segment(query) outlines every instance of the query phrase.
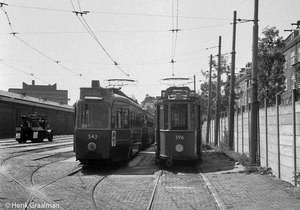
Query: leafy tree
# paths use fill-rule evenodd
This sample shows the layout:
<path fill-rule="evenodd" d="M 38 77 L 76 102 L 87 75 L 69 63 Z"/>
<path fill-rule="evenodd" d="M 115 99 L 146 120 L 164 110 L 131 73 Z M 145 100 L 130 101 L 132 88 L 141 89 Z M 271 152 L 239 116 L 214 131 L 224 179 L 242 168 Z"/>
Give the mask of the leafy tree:
<path fill-rule="evenodd" d="M 265 27 L 262 33 L 264 36 L 263 38 L 259 38 L 258 45 L 258 96 L 261 107 L 264 103 L 264 98 L 268 97 L 269 101 L 269 105 L 274 105 L 276 102 L 276 95 L 284 90 L 284 84 L 285 78 L 283 73 L 285 58 L 282 52 L 282 48 L 284 47 L 284 42 L 283 38 L 279 36 L 279 31 L 274 27 Z"/>
<path fill-rule="evenodd" d="M 221 59 L 221 78 L 220 85 L 221 89 L 220 102 L 220 112 L 222 112 L 227 111 L 229 104 L 230 78 L 228 75 L 230 67 L 227 61 L 228 58 L 222 54 Z M 206 78 L 206 81 L 200 85 L 201 92 L 200 94 L 201 98 L 200 101 L 202 108 L 202 114 L 207 115 L 208 98 L 209 94 L 209 72 L 202 71 L 202 75 Z M 211 88 L 211 115 L 215 115 L 216 101 L 217 79 L 217 74 L 218 66 L 217 61 L 213 59 L 212 64 L 212 72 L 211 81 L 212 79 Z M 226 81 L 222 80 L 223 77 L 223 80 L 225 76 L 226 77 Z"/>

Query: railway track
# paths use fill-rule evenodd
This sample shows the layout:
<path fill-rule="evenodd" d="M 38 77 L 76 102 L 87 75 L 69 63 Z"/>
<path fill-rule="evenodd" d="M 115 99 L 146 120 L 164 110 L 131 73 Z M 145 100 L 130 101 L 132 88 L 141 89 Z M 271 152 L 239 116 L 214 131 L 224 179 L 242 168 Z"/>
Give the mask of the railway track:
<path fill-rule="evenodd" d="M 97 185 L 98 187 L 100 183 L 104 181 L 103 180 L 110 176 L 112 174 L 108 174 L 104 176 L 98 180 L 92 189 L 92 194 L 91 192 L 92 198 L 92 200 L 94 207 L 95 210 L 101 210 L 101 207 L 97 204 L 96 199 L 95 193 L 96 191 Z"/>
<path fill-rule="evenodd" d="M 201 172 L 201 168 L 197 164 L 195 167 L 198 172 L 190 176 L 189 178 L 193 177 L 193 182 L 196 185 L 181 185 L 176 181 L 170 184 L 167 184 L 174 178 L 166 178 L 169 176 L 176 176 L 168 171 L 160 170 L 157 175 L 153 189 L 148 206 L 147 205 L 147 210 L 164 209 L 164 207 L 159 207 L 162 206 L 169 207 L 169 209 L 210 209 L 227 210 L 227 208 L 220 197 L 220 196 L 208 178 Z M 201 207 L 196 203 L 189 202 L 187 197 L 186 203 L 184 200 L 191 192 L 195 191 L 198 186 L 199 190 L 202 186 L 198 184 L 201 183 L 203 184 L 202 190 L 205 186 L 207 189 L 201 193 L 205 194 L 210 200 L 210 205 L 204 204 L 205 208 Z M 177 198 L 181 198 L 180 202 L 184 204 L 184 208 L 183 206 L 179 205 L 170 206 L 180 199 Z M 166 199 L 170 198 L 170 201 L 165 202 L 161 200 L 162 195 Z M 183 178 L 188 175 L 185 174 L 178 179 L 180 180 L 185 179 Z M 198 196 L 201 196 L 200 190 Z M 185 195 L 179 195 L 187 193 Z M 163 191 L 163 195 L 161 194 Z"/>
<path fill-rule="evenodd" d="M 157 189 L 161 175 L 164 173 L 162 172 L 164 171 L 160 170 L 157 176 L 153 190 L 151 196 L 149 203 L 147 207 L 147 210 L 151 210 L 153 205 L 154 199 L 156 195 Z"/>
<path fill-rule="evenodd" d="M 53 206 L 58 206 L 58 204 L 56 203 L 47 196 L 42 190 L 46 188 L 52 184 L 68 176 L 72 176 L 74 174 L 78 172 L 83 168 L 79 167 L 68 172 L 64 172 L 64 173 L 42 185 L 38 184 L 36 184 L 35 179 L 35 177 L 39 171 L 40 170 L 52 164 L 56 164 L 61 161 L 69 159 L 70 158 L 69 156 L 65 158 L 57 158 L 57 160 L 49 162 L 41 166 L 38 166 L 35 170 L 31 172 L 30 179 L 30 185 L 32 186 L 28 186 L 28 183 L 24 183 L 22 181 L 6 172 L 2 171 L 0 172 L 9 179 L 13 181 L 26 190 L 30 192 L 31 196 L 27 199 L 24 206 L 24 210 L 26 210 L 30 209 L 33 205 L 33 200 L 37 197 L 38 197 L 47 203 Z M 22 155 L 17 155 L 19 156 L 14 156 L 10 158 L 8 158 L 4 161 L 2 161 L 1 166 L 5 168 L 4 162 L 16 157 L 20 156 Z M 54 158 L 54 156 L 59 156 L 62 154 L 60 153 L 56 153 L 56 154 L 46 157 L 42 158 Z M 64 209 L 60 207 L 59 209 Z M 47 176 L 49 175 L 45 175 L 43 176 Z"/>
<path fill-rule="evenodd" d="M 23 189 L 15 193 L 22 195 L 18 201 L 27 204 L 22 210 L 30 210 L 33 204 L 46 204 L 57 207 L 57 209 L 73 209 L 86 208 L 98 210 L 107 208 L 120 209 L 145 209 L 149 210 L 180 209 L 204 209 L 222 209 L 227 209 L 214 187 L 198 167 L 191 165 L 186 166 L 182 165 L 177 166 L 175 165 L 171 168 L 160 168 L 154 165 L 155 154 L 150 152 L 144 152 L 134 158 L 127 163 L 123 163 L 118 166 L 98 167 L 94 169 L 78 167 L 78 163 L 74 162 L 72 152 L 61 151 L 60 148 L 69 147 L 63 144 L 56 147 L 41 148 L 46 145 L 40 146 L 40 150 L 34 150 L 37 148 L 27 148 L 27 152 L 16 150 L 15 153 L 8 153 L 6 157 L 3 154 L 0 166 L 1 174 L 4 174 L 10 182 L 14 183 L 16 189 Z M 17 172 L 18 165 L 21 169 L 21 173 Z M 70 160 L 72 166 L 68 167 Z M 27 161 L 20 162 L 23 159 Z"/>
<path fill-rule="evenodd" d="M 13 144 L 17 144 L 15 140 L 11 141 L 11 140 L 0 141 L 0 144 L 4 147 L 2 147 L 7 153 L 3 154 L 0 161 L 0 172 L 2 176 L 6 177 L 8 181 L 13 182 L 17 185 L 13 187 L 16 189 L 20 189 L 17 193 L 21 191 L 24 192 L 29 192 L 24 195 L 18 197 L 28 197 L 28 194 L 32 195 L 23 203 L 24 209 L 31 209 L 33 201 L 37 196 L 42 197 L 44 201 L 50 204 L 54 205 L 55 203 L 41 191 L 53 183 L 67 176 L 69 176 L 81 170 L 80 166 L 75 170 L 70 171 L 63 174 L 42 185 L 37 185 L 35 182 L 35 177 L 38 171 L 52 164 L 55 164 L 61 161 L 66 160 L 73 156 L 72 149 L 67 149 L 73 143 L 69 141 L 72 139 L 68 136 L 60 136 L 55 139 L 64 142 L 57 142 L 49 144 L 44 144 L 38 143 L 39 145 L 30 143 L 30 146 L 24 147 L 10 151 L 4 149 L 12 149 Z M 45 174 L 44 176 L 49 176 Z"/>
<path fill-rule="evenodd" d="M 27 206 L 23 209 L 26 210 L 30 209 L 30 204 L 32 203 L 36 196 L 38 196 L 42 197 L 42 199 L 53 206 L 56 206 L 63 210 L 64 208 L 60 206 L 43 192 L 41 191 L 46 188 L 52 184 L 68 176 L 70 176 L 78 172 L 83 169 L 80 167 L 79 167 L 76 169 L 62 175 L 54 179 L 47 183 L 42 186 L 36 184 L 34 180 L 34 177 L 38 170 L 41 169 L 41 168 L 59 161 L 55 161 L 55 162 L 50 163 L 43 166 L 34 171 L 34 172 L 31 177 L 31 182 L 35 190 L 34 194 L 28 198 L 26 202 Z"/>
<path fill-rule="evenodd" d="M 199 173 L 199 174 L 205 182 L 210 192 L 214 198 L 217 205 L 218 209 L 223 210 L 227 210 L 227 207 L 226 206 L 221 199 L 220 196 L 215 188 L 208 178 L 201 172 L 201 169 L 198 164 L 196 167 L 198 169 Z"/>

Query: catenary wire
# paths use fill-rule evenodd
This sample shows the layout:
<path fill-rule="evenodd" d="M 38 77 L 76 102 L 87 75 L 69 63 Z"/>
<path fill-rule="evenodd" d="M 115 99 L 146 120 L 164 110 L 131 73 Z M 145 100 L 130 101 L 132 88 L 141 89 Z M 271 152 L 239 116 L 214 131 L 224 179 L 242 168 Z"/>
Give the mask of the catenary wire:
<path fill-rule="evenodd" d="M 78 76 L 79 76 L 83 79 L 88 82 L 81 74 L 77 74 L 77 73 L 64 66 L 58 61 L 56 61 L 48 56 L 42 52 L 25 41 L 16 35 L 19 33 L 16 33 L 13 29 L 12 24 L 10 20 L 9 16 L 5 9 L 4 10 L 3 5 L 1 5 L 1 8 L 5 14 L 7 18 L 9 26 L 10 26 L 11 31 L 10 35 L 11 34 L 20 41 L 29 47 L 45 57 L 58 65 L 67 70 Z M 31 75 L 33 76 L 32 73 Z"/>
<path fill-rule="evenodd" d="M 49 83 L 45 81 L 40 78 L 35 76 L 34 74 L 30 73 L 28 73 L 19 69 L 15 67 L 5 63 L 2 61 L 0 61 L 1 64 L 11 68 L 15 70 L 23 73 L 33 77 L 39 80 L 40 81 L 41 81 L 49 85 L 51 85 Z"/>
<path fill-rule="evenodd" d="M 95 40 L 105 53 L 110 59 L 117 68 L 123 73 L 127 76 L 129 77 L 129 74 L 124 71 L 119 65 L 112 57 L 104 47 L 97 37 L 96 35 L 91 28 L 83 16 L 83 14 L 87 14 L 89 12 L 85 11 L 82 11 L 80 5 L 79 0 L 78 0 L 79 10 L 80 8 L 79 12 L 77 11 L 76 10 L 75 6 L 72 1 L 73 0 L 70 0 L 72 6 L 74 10 L 73 12 L 74 12 L 81 23 L 86 29 L 88 32 L 92 37 Z"/>
<path fill-rule="evenodd" d="M 101 14 L 119 15 L 138 16 L 142 16 L 159 17 L 172 18 L 172 16 L 168 15 L 156 14 L 152 14 L 134 13 L 117 12 L 99 11 L 94 11 L 92 10 L 89 12 Z M 62 12 L 68 12 L 66 13 L 72 12 L 72 11 L 65 9 L 59 9 L 43 7 L 37 7 L 31 6 L 17 5 L 11 4 L 8 6 L 13 7 L 17 7 L 27 9 L 47 10 L 51 11 Z M 180 18 L 191 19 L 198 19 L 217 20 L 232 20 L 231 18 L 219 17 L 210 17 L 192 16 L 179 16 Z"/>

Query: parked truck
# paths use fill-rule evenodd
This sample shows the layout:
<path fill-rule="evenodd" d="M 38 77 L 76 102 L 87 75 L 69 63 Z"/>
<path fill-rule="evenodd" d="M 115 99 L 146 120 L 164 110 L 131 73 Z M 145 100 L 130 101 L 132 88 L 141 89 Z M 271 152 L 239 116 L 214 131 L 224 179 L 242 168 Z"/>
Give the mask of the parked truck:
<path fill-rule="evenodd" d="M 49 142 L 53 142 L 53 130 L 49 128 L 48 122 L 47 121 L 47 117 L 44 115 L 32 114 L 30 115 L 23 115 L 21 116 L 22 120 L 22 124 L 21 125 L 16 127 L 16 140 L 20 143 L 26 143 L 28 139 L 32 141 L 30 142 L 43 142 L 44 139 L 47 138 Z"/>

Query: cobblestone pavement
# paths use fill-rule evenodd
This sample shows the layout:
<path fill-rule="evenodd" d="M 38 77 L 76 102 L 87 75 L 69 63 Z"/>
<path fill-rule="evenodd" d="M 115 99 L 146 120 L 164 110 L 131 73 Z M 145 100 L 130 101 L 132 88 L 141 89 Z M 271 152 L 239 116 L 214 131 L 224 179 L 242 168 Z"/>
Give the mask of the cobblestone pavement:
<path fill-rule="evenodd" d="M 217 193 L 220 200 L 221 208 L 226 209 L 234 209 L 239 210 L 243 209 L 272 210 L 276 209 L 280 210 L 284 209 L 287 210 L 300 209 L 300 188 L 295 187 L 288 183 L 268 175 L 250 174 L 242 173 L 244 170 L 243 166 L 237 165 L 228 158 L 222 155 L 214 153 L 205 153 L 203 157 L 204 163 L 200 166 L 203 176 L 206 177 L 211 184 L 213 190 Z"/>
<path fill-rule="evenodd" d="M 219 153 L 207 152 L 203 153 L 203 162 L 196 167 L 185 163 L 178 163 L 169 169 L 155 164 L 155 155 L 153 147 L 141 152 L 130 161 L 114 167 L 108 166 L 95 169 L 86 169 L 64 176 L 78 168 L 78 164 L 75 160 L 73 153 L 69 151 L 65 153 L 59 148 L 43 150 L 42 148 L 51 146 L 51 144 L 39 145 L 42 149 L 27 152 L 23 152 L 38 145 L 25 144 L 24 147 L 17 144 L 15 148 L 13 143 L 3 143 L 0 139 L 0 160 L 1 164 L 0 171 L 0 210 L 17 209 L 26 209 L 23 204 L 29 201 L 36 204 L 54 204 L 50 206 L 37 206 L 27 209 L 81 209 L 103 209 L 154 210 L 201 209 L 205 210 L 224 209 L 251 209 L 264 210 L 283 209 L 287 210 L 300 209 L 300 188 L 294 187 L 290 184 L 275 178 L 269 175 L 249 174 L 244 173 L 244 167 L 235 163 L 229 158 Z M 1 145 L 11 148 L 7 150 L 1 149 Z M 51 157 L 51 153 L 58 154 Z"/>

